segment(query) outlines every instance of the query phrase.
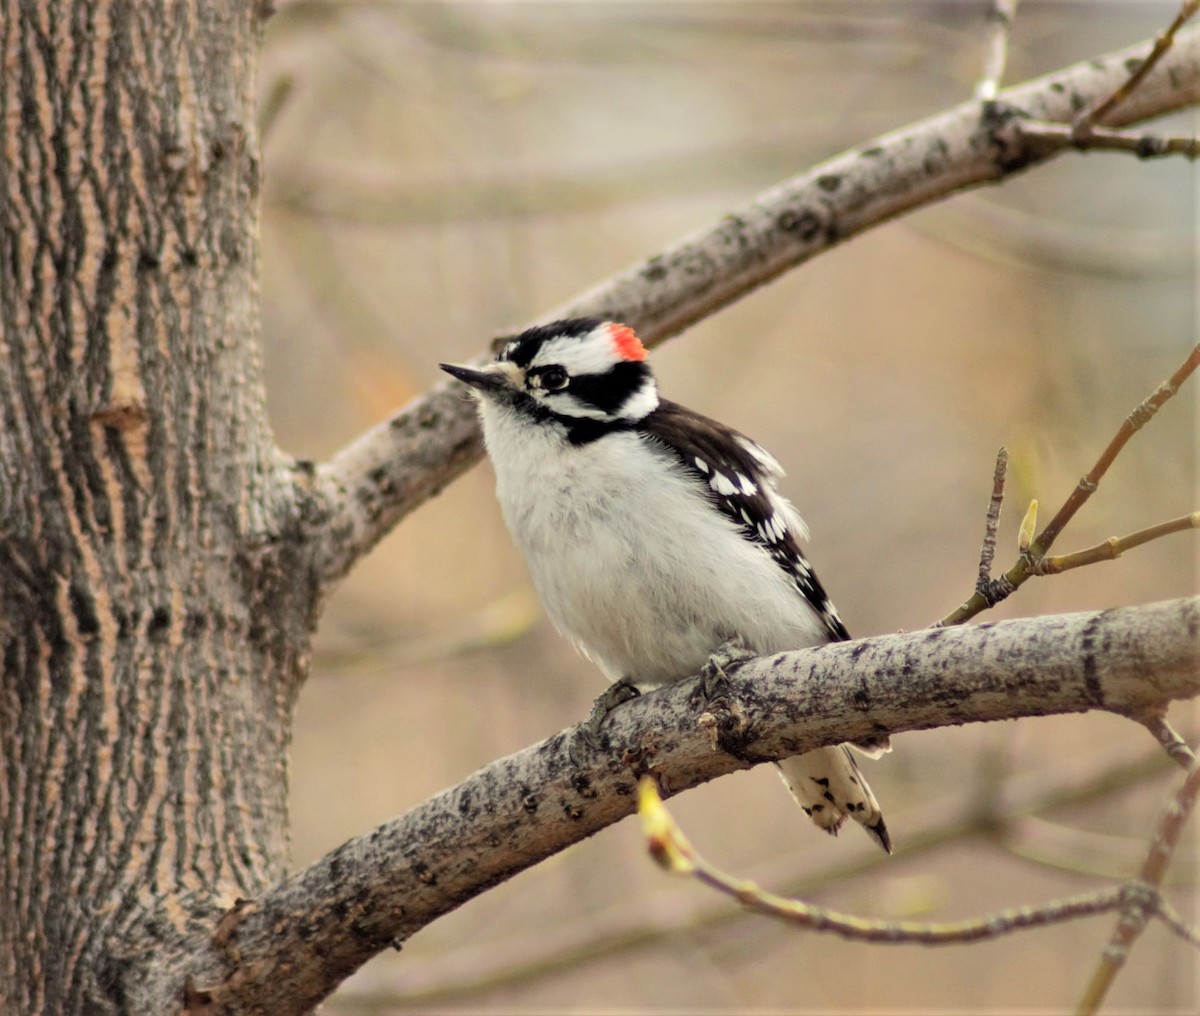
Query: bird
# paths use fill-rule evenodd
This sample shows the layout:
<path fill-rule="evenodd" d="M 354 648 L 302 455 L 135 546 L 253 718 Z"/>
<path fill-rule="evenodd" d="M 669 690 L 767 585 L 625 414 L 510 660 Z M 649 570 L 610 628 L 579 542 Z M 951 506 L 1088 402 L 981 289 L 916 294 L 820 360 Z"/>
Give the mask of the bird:
<path fill-rule="evenodd" d="M 526 563 L 544 609 L 556 628 L 613 682 L 597 702 L 596 720 L 627 696 L 694 676 L 723 653 L 762 655 L 849 639 L 848 631 L 800 547 L 809 534 L 798 512 L 777 488 L 784 471 L 776 459 L 755 442 L 731 427 L 662 397 L 643 344 L 631 326 L 600 318 L 578 317 L 546 323 L 494 341 L 495 358 L 481 367 L 445 363 L 438 365 L 474 396 L 503 518 Z M 880 807 L 848 746 L 840 743 L 781 760 L 776 764 L 790 792 L 818 827 L 835 835 L 849 816 L 888 854 L 893 847 Z M 875 757 L 889 748 L 883 738 L 856 746 Z"/>

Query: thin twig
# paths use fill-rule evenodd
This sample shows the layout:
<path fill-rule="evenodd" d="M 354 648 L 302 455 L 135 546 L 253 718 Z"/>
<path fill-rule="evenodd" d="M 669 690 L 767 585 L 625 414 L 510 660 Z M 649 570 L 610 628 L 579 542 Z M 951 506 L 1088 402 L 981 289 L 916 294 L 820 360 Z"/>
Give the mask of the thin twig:
<path fill-rule="evenodd" d="M 1005 491 L 1008 457 L 1007 447 L 1001 446 L 997 453 L 993 477 L 993 486 L 985 519 L 985 534 L 981 545 L 978 575 L 972 600 L 977 598 L 990 606 L 1006 598 L 1014 590 L 1005 586 L 1003 580 L 994 580 L 990 574 L 994 560 L 998 528 Z M 936 623 L 934 627 L 942 626 L 946 623 L 945 619 Z M 970 599 L 960 610 L 968 606 Z"/>
<path fill-rule="evenodd" d="M 1063 529 L 1090 498 L 1114 461 L 1133 435 L 1139 431 L 1177 391 L 1200 364 L 1200 344 L 1198 344 L 1171 376 L 1129 414 L 1088 473 L 1082 477 L 1051 520 L 1006 573 L 990 584 L 987 597 L 978 590 L 958 608 L 936 623 L 936 627 L 949 626 L 963 623 L 1005 597 L 994 598 L 999 582 L 1012 585 L 1005 595 L 1009 595 L 1036 573 L 1039 565 Z"/>
<path fill-rule="evenodd" d="M 1064 504 L 1035 540 L 1030 550 L 1035 559 L 1042 558 L 1065 526 L 1091 497 L 1114 460 L 1134 434 L 1147 424 L 1163 405 L 1175 395 L 1181 385 L 1200 365 L 1200 343 L 1192 349 L 1181 366 L 1128 416 L 1090 471 L 1081 479 Z"/>
<path fill-rule="evenodd" d="M 1200 931 L 1182 918 L 1169 902 L 1164 899 L 1159 899 L 1157 907 L 1157 915 L 1179 938 L 1200 949 Z"/>
<path fill-rule="evenodd" d="M 1002 446 L 998 451 L 994 470 L 993 487 L 986 516 L 984 537 L 981 548 L 977 586 L 981 590 L 987 588 L 991 581 L 991 569 L 995 555 L 997 532 L 1004 497 L 1008 457 L 1007 448 Z"/>
<path fill-rule="evenodd" d="M 1018 126 L 1022 135 L 1060 147 L 1071 147 L 1081 151 L 1096 150 L 1107 150 L 1128 152 L 1144 159 L 1180 155 L 1193 160 L 1200 156 L 1200 138 L 1185 136 L 1163 136 L 1094 126 L 1086 133 L 1080 134 L 1073 125 L 1058 124 L 1041 121 L 1021 121 Z"/>
<path fill-rule="evenodd" d="M 995 0 L 988 14 L 988 32 L 985 51 L 983 72 L 975 91 L 975 98 L 980 101 L 990 101 L 996 98 L 1007 62 L 1009 40 L 1019 0 Z"/>
<path fill-rule="evenodd" d="M 1106 96 L 1097 98 L 1068 124 L 1029 120 L 1018 123 L 1017 130 L 1023 137 L 1044 143 L 1052 150 L 1072 147 L 1082 151 L 1097 149 L 1131 152 L 1141 158 L 1182 155 L 1190 159 L 1200 157 L 1200 139 L 1189 137 L 1162 137 L 1100 126 L 1111 114 L 1135 92 L 1174 44 L 1177 33 L 1200 7 L 1200 0 L 1185 0 L 1171 25 L 1155 39 L 1147 56 L 1141 60 L 1121 84 Z"/>
<path fill-rule="evenodd" d="M 1111 537 L 1102 543 L 1087 549 L 1064 555 L 1045 557 L 1031 570 L 1031 574 L 1037 576 L 1056 574 L 1075 568 L 1118 558 L 1125 552 L 1143 544 L 1170 534 L 1200 527 L 1200 512 L 1195 512 L 1160 524 L 1143 529 L 1123 537 Z"/>
<path fill-rule="evenodd" d="M 1080 137 L 1094 130 L 1096 125 L 1104 122 L 1110 113 L 1131 95 L 1172 46 L 1177 32 L 1196 12 L 1200 4 L 1200 0 L 1185 0 L 1175 18 L 1165 31 L 1157 36 L 1149 54 L 1123 84 L 1104 100 L 1088 108 L 1074 121 L 1073 128 Z"/>
<path fill-rule="evenodd" d="M 850 940 L 897 944 L 950 945 L 996 938 L 1017 931 L 1110 911 L 1122 907 L 1127 893 L 1122 886 L 1069 896 L 1037 907 L 1010 908 L 977 918 L 948 922 L 894 921 L 853 916 L 773 894 L 748 881 L 733 878 L 709 863 L 696 852 L 664 807 L 651 777 L 643 777 L 639 784 L 639 809 L 651 856 L 670 872 L 691 876 L 749 908 L 810 930 L 831 932 Z"/>
<path fill-rule="evenodd" d="M 1180 835 L 1200 793 L 1200 763 L 1194 763 L 1183 783 L 1169 801 L 1157 825 L 1154 838 L 1137 877 L 1127 885 L 1127 895 L 1121 906 L 1120 917 L 1107 946 L 1104 950 L 1077 1009 L 1078 1016 L 1094 1016 L 1150 917 L 1161 913 L 1159 893 L 1162 881 L 1179 840 Z"/>
<path fill-rule="evenodd" d="M 1148 712 L 1130 712 L 1125 715 L 1146 727 L 1173 760 L 1186 770 L 1196 764 L 1196 755 L 1185 741 L 1165 718 L 1163 706 Z"/>
<path fill-rule="evenodd" d="M 295 95 L 296 80 L 290 73 L 277 75 L 265 89 L 265 94 L 260 104 L 258 119 L 258 128 L 260 143 L 264 143 L 272 133 L 279 120 L 280 115 Z"/>

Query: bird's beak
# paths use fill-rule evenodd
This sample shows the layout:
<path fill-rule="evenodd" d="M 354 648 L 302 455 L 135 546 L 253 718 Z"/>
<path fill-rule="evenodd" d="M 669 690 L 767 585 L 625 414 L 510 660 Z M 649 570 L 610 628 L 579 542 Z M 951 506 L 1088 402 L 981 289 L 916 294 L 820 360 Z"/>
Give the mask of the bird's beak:
<path fill-rule="evenodd" d="M 441 363 L 440 368 L 461 382 L 482 393 L 497 391 L 508 387 L 508 381 L 504 372 L 493 367 L 481 370 L 461 365 Z"/>

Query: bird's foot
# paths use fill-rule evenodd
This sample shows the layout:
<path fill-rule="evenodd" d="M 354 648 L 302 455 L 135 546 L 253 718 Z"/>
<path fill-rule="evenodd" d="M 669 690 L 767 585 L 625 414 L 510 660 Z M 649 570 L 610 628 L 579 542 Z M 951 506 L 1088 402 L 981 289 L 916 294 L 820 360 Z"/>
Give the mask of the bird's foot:
<path fill-rule="evenodd" d="M 711 701 L 719 697 L 727 691 L 728 676 L 733 673 L 743 664 L 759 655 L 748 648 L 740 635 L 735 635 L 719 647 L 708 659 L 701 670 L 701 691 L 706 701 Z"/>
<path fill-rule="evenodd" d="M 618 706 L 641 695 L 636 686 L 625 677 L 610 685 L 595 701 L 587 719 L 579 726 L 576 736 L 570 745 L 568 753 L 573 764 L 579 766 L 581 762 L 579 753 L 583 747 L 594 752 L 604 751 L 605 746 L 600 730 L 611 712 Z"/>

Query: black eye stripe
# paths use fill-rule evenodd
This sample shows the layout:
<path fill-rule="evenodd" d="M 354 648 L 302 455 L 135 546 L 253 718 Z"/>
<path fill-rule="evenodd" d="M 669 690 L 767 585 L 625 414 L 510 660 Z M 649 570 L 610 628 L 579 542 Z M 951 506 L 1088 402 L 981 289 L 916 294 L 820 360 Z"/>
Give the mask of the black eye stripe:
<path fill-rule="evenodd" d="M 616 364 L 603 374 L 587 374 L 574 377 L 571 382 L 571 392 L 578 398 L 604 412 L 615 413 L 625 404 L 627 400 L 645 384 L 650 369 L 645 363 L 636 361 L 623 361 Z"/>

